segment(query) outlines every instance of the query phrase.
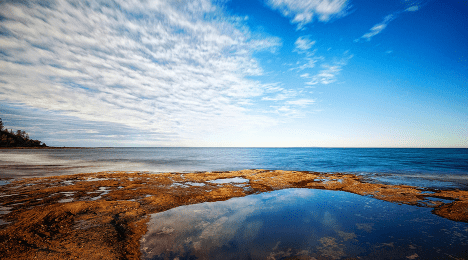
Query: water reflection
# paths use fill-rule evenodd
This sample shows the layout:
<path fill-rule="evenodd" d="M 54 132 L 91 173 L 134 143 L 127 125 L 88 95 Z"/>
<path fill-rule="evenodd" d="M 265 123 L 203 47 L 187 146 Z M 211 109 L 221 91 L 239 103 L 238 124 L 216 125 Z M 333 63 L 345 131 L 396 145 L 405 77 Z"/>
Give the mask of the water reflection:
<path fill-rule="evenodd" d="M 362 259 L 388 258 L 393 259 L 445 259 L 453 257 L 465 258 L 468 254 L 467 250 L 468 224 L 450 221 L 431 214 L 430 209 L 390 203 L 345 192 L 335 191 L 300 189 L 290 189 L 232 199 L 222 202 L 206 203 L 181 207 L 153 215 L 148 228 L 148 232 L 142 239 L 142 252 L 145 259 L 337 259 L 355 257 Z"/>

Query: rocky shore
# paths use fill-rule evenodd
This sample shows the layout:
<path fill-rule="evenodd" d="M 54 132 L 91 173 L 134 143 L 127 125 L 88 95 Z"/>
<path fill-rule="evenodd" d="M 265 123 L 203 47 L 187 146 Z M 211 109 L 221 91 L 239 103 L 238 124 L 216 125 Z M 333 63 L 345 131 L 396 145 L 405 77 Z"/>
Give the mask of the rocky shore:
<path fill-rule="evenodd" d="M 300 188 L 340 190 L 396 203 L 433 208 L 433 213 L 450 220 L 468 222 L 468 191 L 455 189 L 451 190 L 431 189 L 405 185 L 391 185 L 367 182 L 360 176 L 349 174 L 330 174 L 314 172 L 254 170 L 240 171 L 149 174 L 145 172 L 103 172 L 56 176 L 50 177 L 0 180 L 0 259 L 140 259 L 140 239 L 146 232 L 149 215 L 183 205 L 225 200 L 232 198 L 287 188 Z"/>

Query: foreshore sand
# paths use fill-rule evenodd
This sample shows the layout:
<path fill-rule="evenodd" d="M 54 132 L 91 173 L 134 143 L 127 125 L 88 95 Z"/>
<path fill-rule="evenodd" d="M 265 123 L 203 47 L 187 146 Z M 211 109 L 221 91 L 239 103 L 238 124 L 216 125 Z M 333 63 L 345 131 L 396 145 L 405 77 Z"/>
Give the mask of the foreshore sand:
<path fill-rule="evenodd" d="M 1 180 L 0 193 L 1 203 L 0 214 L 0 259 L 141 259 L 140 239 L 147 232 L 148 215 L 184 205 L 226 200 L 231 198 L 288 188 L 301 188 L 337 190 L 363 195 L 390 202 L 433 208 L 433 214 L 455 221 L 468 222 L 468 191 L 455 189 L 451 190 L 431 189 L 405 185 L 392 185 L 366 182 L 363 177 L 350 174 L 307 172 L 297 171 L 243 170 L 241 171 L 216 172 L 172 173 L 151 174 L 144 172 L 106 172 L 66 175 L 49 177 Z M 243 185 L 239 185 L 230 179 L 238 177 L 245 181 Z M 224 178 L 226 183 L 212 181 Z"/>

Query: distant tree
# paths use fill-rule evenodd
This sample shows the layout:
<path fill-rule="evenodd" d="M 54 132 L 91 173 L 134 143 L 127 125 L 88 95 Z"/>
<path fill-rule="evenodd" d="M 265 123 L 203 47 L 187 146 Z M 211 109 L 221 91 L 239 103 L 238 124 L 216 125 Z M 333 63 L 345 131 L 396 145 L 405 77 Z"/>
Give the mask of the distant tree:
<path fill-rule="evenodd" d="M 29 140 L 29 135 L 23 130 L 21 134 L 21 135 L 25 140 Z"/>
<path fill-rule="evenodd" d="M 0 147 L 47 147 L 47 145 L 38 140 L 34 140 L 30 139 L 29 135 L 23 130 L 18 130 L 14 132 L 13 129 L 8 129 L 3 125 L 3 121 L 0 117 Z"/>

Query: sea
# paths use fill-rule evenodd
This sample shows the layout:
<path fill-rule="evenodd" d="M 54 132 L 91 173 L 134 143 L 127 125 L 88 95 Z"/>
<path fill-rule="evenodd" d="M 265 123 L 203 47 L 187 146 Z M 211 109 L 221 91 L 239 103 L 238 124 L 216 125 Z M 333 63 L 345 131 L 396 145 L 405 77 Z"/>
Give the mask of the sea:
<path fill-rule="evenodd" d="M 330 173 L 350 173 L 363 176 L 370 182 L 376 181 L 391 184 L 403 184 L 436 188 L 449 188 L 468 189 L 468 149 L 462 148 L 281 148 L 217 148 L 143 147 L 133 148 L 71 148 L 49 149 L 6 149 L 0 150 L 0 178 L 34 177 L 105 171 L 140 171 L 154 173 L 173 172 L 230 171 L 234 170 L 253 169 L 307 171 Z"/>

